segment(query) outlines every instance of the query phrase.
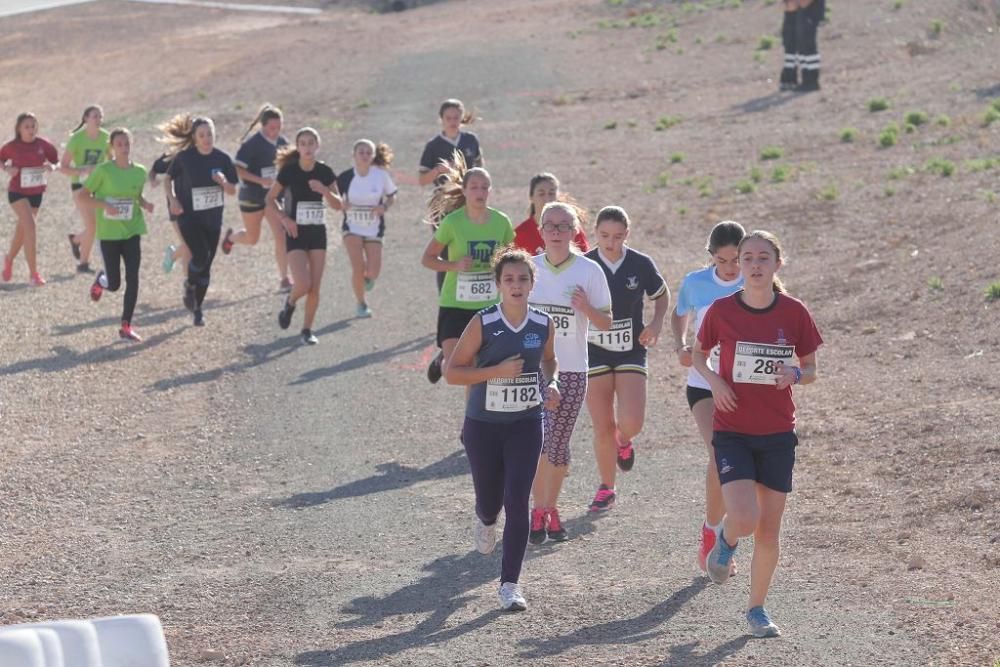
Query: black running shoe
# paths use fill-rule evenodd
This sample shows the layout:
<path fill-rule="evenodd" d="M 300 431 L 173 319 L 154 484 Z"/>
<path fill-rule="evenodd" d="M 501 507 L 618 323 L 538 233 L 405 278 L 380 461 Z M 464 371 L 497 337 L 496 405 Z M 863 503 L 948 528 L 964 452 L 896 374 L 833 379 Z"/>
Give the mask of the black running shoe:
<path fill-rule="evenodd" d="M 185 282 L 183 301 L 184 307 L 190 312 L 194 313 L 196 308 L 196 300 L 195 287 Z"/>
<path fill-rule="evenodd" d="M 278 321 L 280 328 L 284 330 L 289 328 L 293 314 L 295 310 L 295 305 L 291 304 L 286 298 L 283 308 L 278 315 Z"/>
<path fill-rule="evenodd" d="M 78 264 L 76 271 L 81 274 L 93 274 L 94 270 L 90 266 L 88 262 L 82 262 Z"/>
<path fill-rule="evenodd" d="M 430 363 L 427 369 L 427 378 L 431 384 L 435 384 L 439 382 L 442 376 L 442 369 L 441 365 L 443 360 L 443 351 L 439 351 L 439 352 Z"/>
<path fill-rule="evenodd" d="M 80 245 L 76 242 L 74 234 L 68 234 L 68 238 L 71 248 L 71 252 L 74 258 L 79 261 L 81 257 Z"/>
<path fill-rule="evenodd" d="M 193 310 L 193 322 L 194 326 L 201 327 L 205 326 L 205 321 L 201 309 Z"/>
<path fill-rule="evenodd" d="M 308 345 L 315 345 L 319 342 L 317 337 L 312 333 L 310 329 L 303 329 L 301 333 L 302 343 Z"/>

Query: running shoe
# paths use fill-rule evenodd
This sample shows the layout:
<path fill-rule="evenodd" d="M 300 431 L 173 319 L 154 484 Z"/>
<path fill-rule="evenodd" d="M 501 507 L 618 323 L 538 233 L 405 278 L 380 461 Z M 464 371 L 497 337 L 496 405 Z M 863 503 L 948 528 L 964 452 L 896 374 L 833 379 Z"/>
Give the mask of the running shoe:
<path fill-rule="evenodd" d="M 278 315 L 279 327 L 284 330 L 289 328 L 293 314 L 295 310 L 295 305 L 290 303 L 286 298 L 283 308 Z"/>
<path fill-rule="evenodd" d="M 4 282 L 8 282 L 12 279 L 13 261 L 8 255 L 5 255 L 3 264 L 2 275 L 2 279 Z"/>
<path fill-rule="evenodd" d="M 194 286 L 191 285 L 185 281 L 184 289 L 183 302 L 185 308 L 192 313 L 195 312 L 196 306 L 196 295 Z"/>
<path fill-rule="evenodd" d="M 233 228 L 227 228 L 225 235 L 221 243 L 221 249 L 225 255 L 229 255 L 231 252 L 234 244 L 231 238 L 233 232 Z"/>
<path fill-rule="evenodd" d="M 723 584 L 728 580 L 732 573 L 731 564 L 733 556 L 737 550 L 738 544 L 730 547 L 723 537 L 722 529 L 720 528 L 716 541 L 708 554 L 706 562 L 707 573 L 712 581 L 717 584 Z"/>
<path fill-rule="evenodd" d="M 523 595 L 519 584 L 510 582 L 505 582 L 501 584 L 498 595 L 500 600 L 501 608 L 505 611 L 525 611 L 527 607 L 526 601 Z"/>
<path fill-rule="evenodd" d="M 534 508 L 531 513 L 531 517 L 529 537 L 529 543 L 536 545 L 540 545 L 544 543 L 547 537 L 546 532 L 546 520 L 547 518 L 545 510 L 540 508 Z"/>
<path fill-rule="evenodd" d="M 317 337 L 312 333 L 310 329 L 303 329 L 301 333 L 302 343 L 308 345 L 315 345 L 319 342 Z"/>
<path fill-rule="evenodd" d="M 100 282 L 101 278 L 105 275 L 105 271 L 100 271 L 95 278 L 95 279 L 90 288 L 90 297 L 92 301 L 97 302 L 101 299 L 104 289 Z"/>
<path fill-rule="evenodd" d="M 356 316 L 359 318 L 368 318 L 372 317 L 372 312 L 369 306 L 365 303 L 359 303 L 356 308 Z"/>
<path fill-rule="evenodd" d="M 71 249 L 71 252 L 75 260 L 79 261 L 81 257 L 80 245 L 75 241 L 75 235 L 71 233 L 72 234 L 68 234 L 68 238 Z"/>
<path fill-rule="evenodd" d="M 602 483 L 599 487 L 593 500 L 589 507 L 589 512 L 605 512 L 613 508 L 616 500 L 616 491 L 613 489 Z"/>
<path fill-rule="evenodd" d="M 283 292 L 287 292 L 291 290 L 293 286 L 293 283 L 291 279 L 287 277 L 283 277 L 281 281 L 279 291 Z"/>
<path fill-rule="evenodd" d="M 568 536 L 567 532 L 561 523 L 557 508 L 552 508 L 547 511 L 547 518 L 548 522 L 547 531 L 547 535 L 548 539 L 558 542 L 562 542 L 567 540 Z"/>
<path fill-rule="evenodd" d="M 367 293 L 373 290 L 375 285 L 375 280 L 370 278 L 364 278 L 364 288 Z"/>
<path fill-rule="evenodd" d="M 440 381 L 442 374 L 442 369 L 441 365 L 443 360 L 443 349 L 431 360 L 427 370 L 427 378 L 431 384 L 435 384 Z"/>
<path fill-rule="evenodd" d="M 496 534 L 496 524 L 486 525 L 477 516 L 474 528 L 474 544 L 477 551 L 482 554 L 490 554 L 494 549 L 497 541 Z"/>
<path fill-rule="evenodd" d="M 130 323 L 123 321 L 120 328 L 119 333 L 120 338 L 137 342 L 142 342 L 142 339 L 140 335 L 132 329 Z"/>
<path fill-rule="evenodd" d="M 199 327 L 205 326 L 205 322 L 201 308 L 193 311 L 193 325 Z"/>
<path fill-rule="evenodd" d="M 703 572 L 707 572 L 706 562 L 709 553 L 715 544 L 716 538 L 716 534 L 714 530 L 707 525 L 707 523 L 703 523 L 701 533 L 701 537 L 699 541 L 699 549 L 697 561 L 699 567 Z"/>
<path fill-rule="evenodd" d="M 624 472 L 630 471 L 633 467 L 635 462 L 635 454 L 632 440 L 623 443 L 620 432 L 616 430 L 615 439 L 618 447 L 617 456 L 617 466 Z"/>
<path fill-rule="evenodd" d="M 45 285 L 46 283 L 45 279 L 37 272 L 31 275 L 30 284 L 35 287 L 40 287 Z"/>
<path fill-rule="evenodd" d="M 170 245 L 165 249 L 162 263 L 162 267 L 165 273 L 169 273 L 173 270 L 175 263 L 174 255 L 177 249 L 175 245 Z"/>
<path fill-rule="evenodd" d="M 77 273 L 83 274 L 87 274 L 94 273 L 94 270 L 90 267 L 89 262 L 82 262 L 78 264 L 76 269 Z"/>
<path fill-rule="evenodd" d="M 746 612 L 746 618 L 749 628 L 749 633 L 753 636 L 759 638 L 769 638 L 781 636 L 781 632 L 778 626 L 773 622 L 765 608 L 762 606 L 756 606 Z"/>

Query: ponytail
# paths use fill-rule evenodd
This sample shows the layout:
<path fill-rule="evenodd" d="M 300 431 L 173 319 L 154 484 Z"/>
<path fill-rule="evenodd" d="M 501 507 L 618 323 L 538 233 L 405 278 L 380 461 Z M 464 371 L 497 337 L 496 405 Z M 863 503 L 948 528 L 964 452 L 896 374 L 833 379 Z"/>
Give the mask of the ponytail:
<path fill-rule="evenodd" d="M 74 134 L 84 127 L 86 123 L 87 118 L 91 112 L 95 111 L 99 111 L 103 116 L 103 110 L 101 106 L 94 104 L 86 107 L 82 114 L 80 122 L 76 128 L 70 134 Z"/>
<path fill-rule="evenodd" d="M 300 159 L 300 153 L 295 146 L 283 146 L 278 152 L 275 161 L 276 168 L 280 171 L 287 165 L 298 163 Z M 311 127 L 304 127 L 297 132 L 295 136 L 295 142 L 296 146 L 299 138 L 305 135 L 309 135 L 315 138 L 318 144 L 321 140 L 318 131 Z"/>
<path fill-rule="evenodd" d="M 272 120 L 276 119 L 283 120 L 283 114 L 279 108 L 268 103 L 264 103 L 260 108 L 257 114 L 238 142 L 242 143 L 257 126 L 262 127 Z"/>
<path fill-rule="evenodd" d="M 746 234 L 744 227 L 738 222 L 728 220 L 717 223 L 713 228 L 711 232 L 706 245 L 706 249 L 709 253 L 714 255 L 719 249 L 730 245 L 739 248 Z"/>
<path fill-rule="evenodd" d="M 450 213 L 466 205 L 464 188 L 472 176 L 477 175 L 483 176 L 491 182 L 491 177 L 485 169 L 477 167 L 469 169 L 466 164 L 464 156 L 461 151 L 455 150 L 450 162 L 442 160 L 441 164 L 447 167 L 447 171 L 439 177 L 441 183 L 436 187 L 428 205 L 425 222 L 434 225 Z"/>
<path fill-rule="evenodd" d="M 475 120 L 475 110 L 466 110 L 464 104 L 460 99 L 450 98 L 441 103 L 439 110 L 439 118 L 443 118 L 443 115 L 447 110 L 452 108 L 459 109 L 462 114 L 461 125 L 471 125 Z"/>
<path fill-rule="evenodd" d="M 354 144 L 352 148 L 352 155 L 360 145 L 366 145 L 372 150 L 373 154 L 372 165 L 385 169 L 390 168 L 394 155 L 389 145 L 385 143 L 380 143 L 377 145 L 372 141 L 368 139 L 359 139 Z"/>

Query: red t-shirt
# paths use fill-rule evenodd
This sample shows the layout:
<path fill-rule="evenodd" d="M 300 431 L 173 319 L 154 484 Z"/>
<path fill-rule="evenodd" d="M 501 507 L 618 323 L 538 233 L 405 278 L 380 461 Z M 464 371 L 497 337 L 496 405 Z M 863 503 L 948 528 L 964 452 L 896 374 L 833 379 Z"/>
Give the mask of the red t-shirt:
<path fill-rule="evenodd" d="M 12 165 L 20 169 L 45 167 L 46 162 L 54 164 L 58 163 L 59 159 L 57 150 L 49 141 L 37 136 L 34 141 L 30 143 L 14 140 L 7 143 L 0 147 L 0 165 L 10 161 Z M 9 180 L 8 191 L 26 195 L 37 195 L 45 192 L 46 186 L 22 187 L 21 182 L 21 172 Z"/>
<path fill-rule="evenodd" d="M 533 255 L 541 254 L 545 249 L 543 240 L 541 236 L 540 229 L 534 217 L 530 217 L 515 228 L 515 235 L 514 242 L 515 246 L 524 250 Z M 590 247 L 584 232 L 581 229 L 574 238 L 574 242 L 578 247 L 581 253 L 589 251 Z"/>
<path fill-rule="evenodd" d="M 797 359 L 814 353 L 823 341 L 811 314 L 800 301 L 780 293 L 767 309 L 754 309 L 742 302 L 742 291 L 715 301 L 707 311 L 698 334 L 700 345 L 707 355 L 716 345 L 720 346 L 719 368 L 715 371 L 734 389 L 738 408 L 731 413 L 715 409 L 713 428 L 718 431 L 728 431 L 751 435 L 766 435 L 793 431 L 795 424 L 795 408 L 791 387 L 778 392 L 773 371 L 781 364 L 799 365 Z"/>

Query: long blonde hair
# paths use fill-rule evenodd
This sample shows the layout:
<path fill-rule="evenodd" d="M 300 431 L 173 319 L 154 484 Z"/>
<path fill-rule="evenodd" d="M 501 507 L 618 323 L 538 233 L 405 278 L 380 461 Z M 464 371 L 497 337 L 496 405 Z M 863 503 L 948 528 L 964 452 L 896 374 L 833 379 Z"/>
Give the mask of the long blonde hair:
<path fill-rule="evenodd" d="M 436 224 L 447 215 L 466 205 L 464 189 L 471 177 L 476 175 L 484 177 L 492 184 L 492 178 L 487 170 L 480 167 L 468 168 L 463 153 L 455 149 L 451 162 L 441 162 L 447 169 L 439 178 L 441 182 L 437 185 L 431 198 L 428 203 L 427 212 L 424 221 L 429 224 Z"/>
<path fill-rule="evenodd" d="M 196 116 L 189 113 L 177 114 L 166 122 L 157 126 L 164 135 L 157 140 L 167 146 L 167 154 L 174 155 L 194 145 L 195 141 L 195 132 L 199 126 L 208 125 L 212 130 L 214 135 L 215 125 L 211 118 Z"/>

